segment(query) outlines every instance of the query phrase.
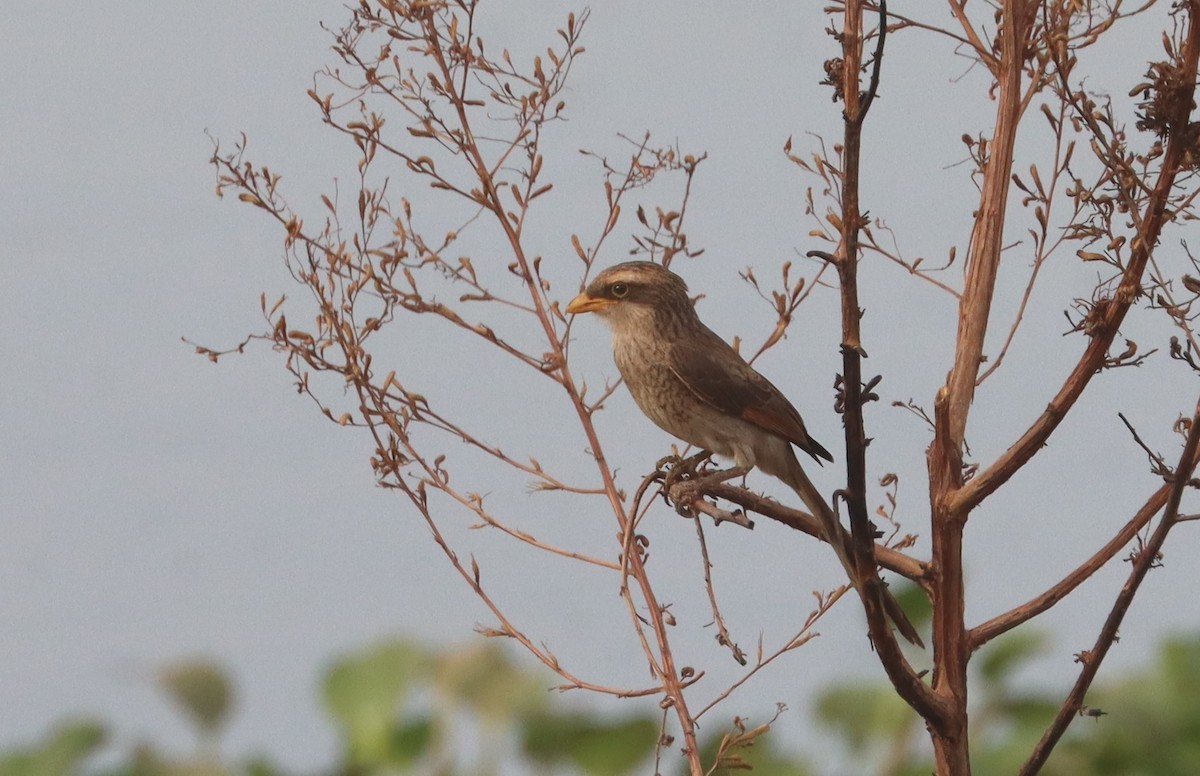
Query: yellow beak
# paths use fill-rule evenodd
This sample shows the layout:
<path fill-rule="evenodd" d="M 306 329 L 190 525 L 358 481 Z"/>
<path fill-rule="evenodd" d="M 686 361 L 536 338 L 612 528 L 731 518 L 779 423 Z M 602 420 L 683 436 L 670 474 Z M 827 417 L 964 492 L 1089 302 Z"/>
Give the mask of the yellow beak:
<path fill-rule="evenodd" d="M 588 296 L 586 293 L 582 293 L 573 298 L 566 308 L 566 312 L 572 314 L 586 313 L 600 311 L 616 304 L 616 300 Z"/>

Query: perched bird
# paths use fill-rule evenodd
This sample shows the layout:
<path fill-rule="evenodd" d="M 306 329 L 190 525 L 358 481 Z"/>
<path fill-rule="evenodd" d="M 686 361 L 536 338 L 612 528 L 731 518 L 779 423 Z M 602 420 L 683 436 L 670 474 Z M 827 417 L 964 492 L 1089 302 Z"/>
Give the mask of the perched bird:
<path fill-rule="evenodd" d="M 596 313 L 612 327 L 615 362 L 638 407 L 659 427 L 687 443 L 734 460 L 733 475 L 743 474 L 756 467 L 789 485 L 822 523 L 823 531 L 850 575 L 855 575 L 843 529 L 835 514 L 805 473 L 792 447 L 799 448 L 819 463 L 833 460 L 831 454 L 808 434 L 800 414 L 781 392 L 699 319 L 683 279 L 660 264 L 633 260 L 603 270 L 566 308 L 568 313 Z M 885 591 L 886 611 L 907 640 L 920 645 L 920 638 L 896 601 Z"/>

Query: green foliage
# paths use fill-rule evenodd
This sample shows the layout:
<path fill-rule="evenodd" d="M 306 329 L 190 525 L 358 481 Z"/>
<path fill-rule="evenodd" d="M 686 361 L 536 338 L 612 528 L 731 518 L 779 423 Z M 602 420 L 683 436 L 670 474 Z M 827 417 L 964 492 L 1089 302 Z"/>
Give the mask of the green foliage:
<path fill-rule="evenodd" d="M 1096 685 L 1088 698 L 1089 710 L 1099 716 L 1076 721 L 1043 770 L 1045 776 L 1186 776 L 1200 773 L 1200 636 L 1171 639 L 1162 646 L 1157 661 L 1148 670 Z M 1013 677 L 1046 650 L 1045 635 L 1020 630 L 988 646 L 973 662 L 977 702 L 971 713 L 972 771 L 975 776 L 1007 776 L 1018 771 L 1060 706 L 1063 692 L 1022 689 Z M 861 772 L 914 776 L 932 773 L 932 759 L 923 744 L 920 719 L 900 701 L 885 682 L 836 685 L 823 693 L 816 706 L 817 717 L 845 741 L 849 750 L 863 763 Z"/>
<path fill-rule="evenodd" d="M 1075 723 L 1085 734 L 1066 741 L 1048 762 L 1047 775 L 1063 776 L 1080 771 L 1072 770 L 1077 763 L 1085 763 L 1089 773 L 1105 776 L 1189 776 L 1200 773 L 1200 638 L 1174 637 L 1160 647 L 1157 660 L 1148 672 L 1129 676 L 1097 689 L 1087 699 L 1090 709 L 1104 715 Z"/>
<path fill-rule="evenodd" d="M 1002 685 L 1020 666 L 1044 653 L 1047 647 L 1047 639 L 1044 633 L 1016 631 L 990 645 L 977 659 L 977 669 L 982 680 L 989 683 Z"/>
<path fill-rule="evenodd" d="M 324 702 L 343 742 L 344 760 L 331 771 L 339 776 L 529 772 L 603 776 L 653 772 L 661 716 L 646 712 L 604 717 L 550 693 L 547 676 L 519 666 L 492 641 L 453 650 L 437 650 L 399 639 L 360 650 L 331 665 L 323 681 Z M 1046 776 L 1192 776 L 1200 772 L 1200 635 L 1165 641 L 1153 666 L 1096 686 L 1086 701 L 1096 717 L 1078 720 L 1045 767 Z M 1045 638 L 1036 634 L 1016 633 L 990 646 L 974 660 L 978 705 L 971 712 L 974 776 L 1007 776 L 1017 770 L 1059 706 L 1061 693 L 1024 689 L 1013 679 L 1045 649 Z M 177 757 L 143 744 L 105 776 L 291 776 L 263 758 L 236 765 L 219 760 L 212 739 L 228 721 L 235 690 L 222 669 L 209 660 L 177 662 L 158 674 L 158 683 L 196 729 L 200 745 L 193 756 Z M 854 772 L 909 776 L 926 776 L 932 767 L 917 718 L 882 681 L 874 684 L 851 683 L 831 687 L 818 699 L 816 715 L 862 765 Z M 715 776 L 752 772 L 756 776 L 801 776 L 813 772 L 802 761 L 780 749 L 780 737 L 769 734 L 775 718 L 755 725 L 737 718 L 727 730 L 712 730 L 701 744 L 702 760 Z M 105 742 L 105 726 L 92 720 L 63 721 L 36 744 L 0 754 L 0 776 L 76 776 Z M 662 773 L 684 772 L 672 748 L 665 747 L 657 770 Z"/>
<path fill-rule="evenodd" d="M 331 771 L 339 776 L 366 776 L 414 773 L 486 774 L 499 772 L 503 764 L 537 768 L 544 773 L 570 773 L 585 776 L 618 776 L 646 771 L 660 733 L 657 714 L 634 713 L 606 719 L 580 708 L 569 709 L 560 696 L 548 692 L 553 683 L 545 674 L 517 665 L 496 642 L 478 642 L 461 649 L 431 649 L 410 641 L 394 640 L 363 648 L 333 663 L 321 684 L 323 702 L 341 738 L 344 760 Z M 214 740 L 229 718 L 235 691 L 223 668 L 208 660 L 191 660 L 172 664 L 158 673 L 156 682 L 197 731 L 198 748 L 193 756 L 177 757 L 150 745 L 137 746 L 124 762 L 110 769 L 105 776 L 289 776 L 265 758 L 238 765 L 220 761 Z M 85 772 L 87 759 L 99 749 L 105 737 L 104 726 L 96 722 L 73 722 L 60 725 L 38 744 L 0 755 L 0 776 L 74 776 Z"/>
<path fill-rule="evenodd" d="M 642 716 L 621 718 L 613 721 L 603 721 L 590 714 L 575 711 L 574 713 L 540 714 L 529 718 L 522 732 L 522 750 L 532 762 L 545 766 L 571 766 L 590 776 L 615 776 L 633 772 L 637 765 L 644 762 L 653 750 L 658 733 L 658 724 L 654 719 Z"/>
<path fill-rule="evenodd" d="M 49 732 L 41 743 L 0 755 L 0 776 L 67 776 L 78 772 L 86 759 L 100 748 L 105 739 L 105 731 L 100 723 L 88 720 L 62 722 Z"/>
<path fill-rule="evenodd" d="M 499 648 L 496 642 L 482 642 L 459 650 L 442 653 L 434 663 L 433 685 L 449 703 L 470 709 L 485 725 L 504 726 L 512 719 L 524 720 L 531 715 L 542 713 L 548 706 L 546 677 L 529 671 L 515 664 L 507 651 Z"/>
<path fill-rule="evenodd" d="M 225 722 L 233 702 L 233 687 L 223 668 L 210 660 L 196 659 L 177 663 L 167 667 L 160 672 L 158 679 L 159 684 L 191 720 L 204 735 L 216 735 Z"/>
<path fill-rule="evenodd" d="M 431 725 L 422 717 L 398 724 L 397 712 L 407 694 L 419 677 L 428 671 L 428 657 L 424 651 L 410 643 L 392 642 L 365 649 L 336 663 L 327 674 L 324 684 L 325 706 L 342 733 L 350 763 L 357 767 L 370 767 L 388 764 L 409 765 L 426 749 L 431 738 Z"/>
<path fill-rule="evenodd" d="M 918 719 L 904 701 L 887 685 L 874 683 L 849 683 L 836 686 L 824 692 L 817 702 L 815 711 L 818 719 L 836 731 L 854 754 L 866 755 L 875 747 L 909 735 Z"/>
<path fill-rule="evenodd" d="M 911 621 L 919 630 L 923 630 L 932 621 L 932 605 L 928 596 L 920 586 L 910 581 L 903 579 L 888 586 L 890 590 Z"/>

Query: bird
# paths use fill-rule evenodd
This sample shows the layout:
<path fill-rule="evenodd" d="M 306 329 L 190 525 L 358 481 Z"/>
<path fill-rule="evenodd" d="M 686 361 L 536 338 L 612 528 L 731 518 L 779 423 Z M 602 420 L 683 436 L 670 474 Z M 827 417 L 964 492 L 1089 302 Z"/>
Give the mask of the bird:
<path fill-rule="evenodd" d="M 628 261 L 604 269 L 565 307 L 568 314 L 594 313 L 610 326 L 615 364 L 639 409 L 656 425 L 674 437 L 703 450 L 733 459 L 735 467 L 716 476 L 725 480 L 756 468 L 788 485 L 820 522 L 825 539 L 835 550 L 857 588 L 861 583 L 846 544 L 847 536 L 837 517 L 805 472 L 794 450 L 799 448 L 818 464 L 834 461 L 832 454 L 810 435 L 799 412 L 783 393 L 699 318 L 684 279 L 661 264 L 647 261 Z M 884 588 L 885 610 L 905 639 L 920 646 L 921 638 L 891 594 Z"/>

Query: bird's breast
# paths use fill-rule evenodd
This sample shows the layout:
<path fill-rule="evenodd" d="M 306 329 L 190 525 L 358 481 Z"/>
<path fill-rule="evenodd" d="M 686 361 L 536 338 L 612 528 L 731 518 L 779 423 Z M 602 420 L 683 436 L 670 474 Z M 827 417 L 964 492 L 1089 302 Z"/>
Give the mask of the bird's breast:
<path fill-rule="evenodd" d="M 653 337 L 624 337 L 614 336 L 614 360 L 635 401 L 645 414 L 658 425 L 678 436 L 677 430 L 684 413 L 679 404 L 678 392 L 683 388 L 669 368 L 668 352 L 664 343 Z"/>
<path fill-rule="evenodd" d="M 669 344 L 660 339 L 614 337 L 614 357 L 618 368 L 635 402 L 645 415 L 659 427 L 673 436 L 691 445 L 737 459 L 739 463 L 753 463 L 753 457 L 744 448 L 743 441 L 750 426 L 745 421 L 725 415 L 700 399 L 682 382 L 670 366 Z"/>

